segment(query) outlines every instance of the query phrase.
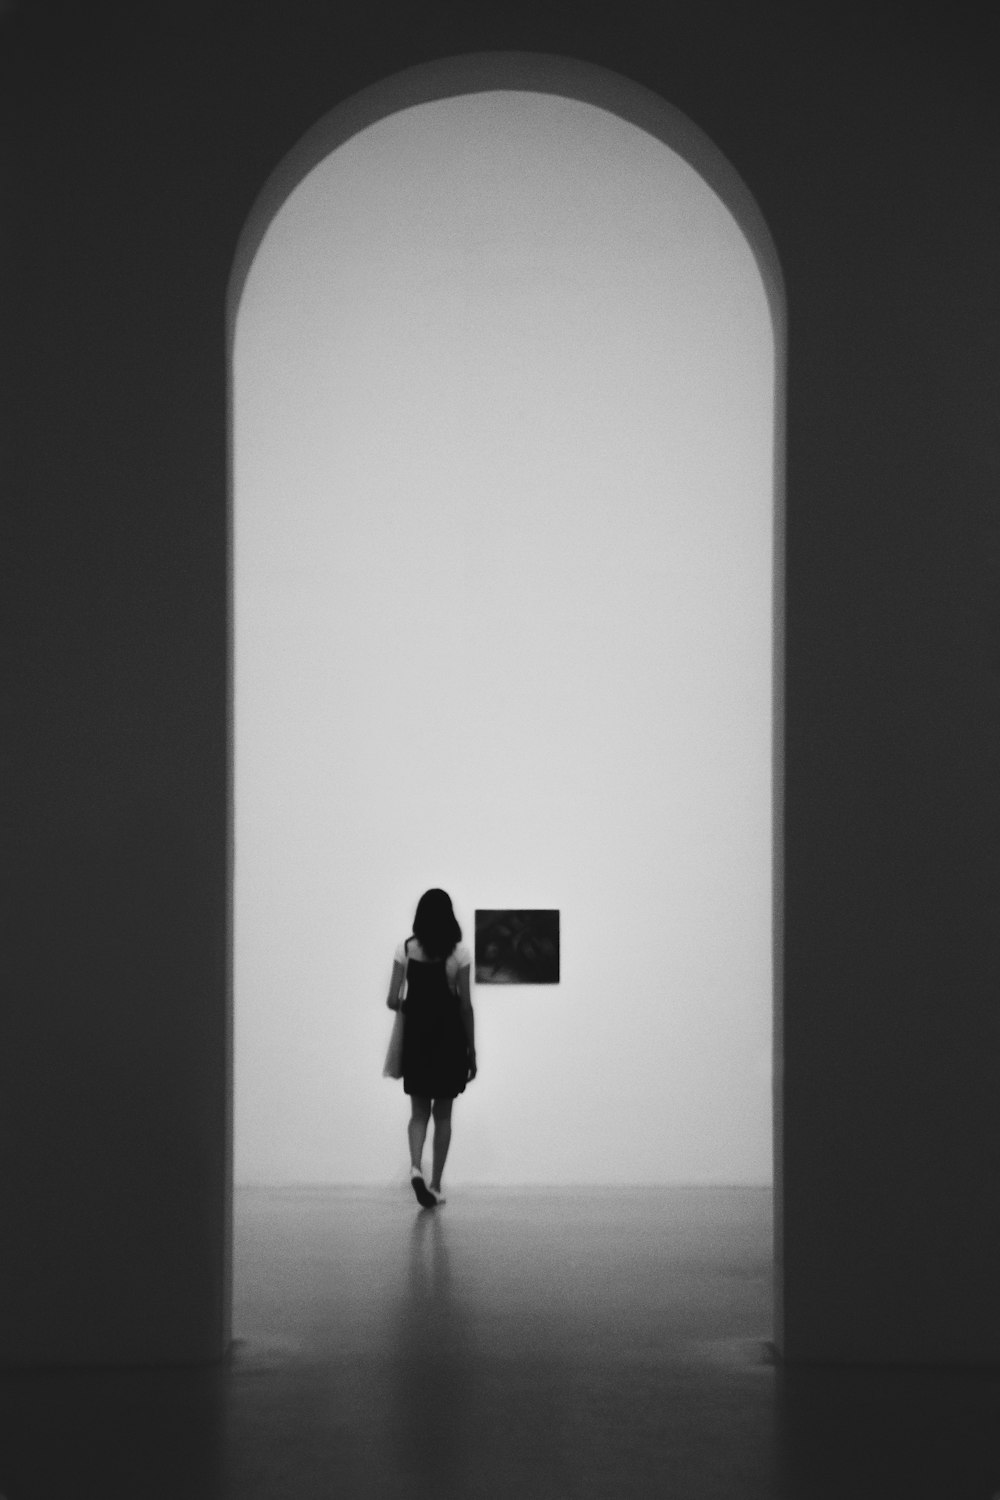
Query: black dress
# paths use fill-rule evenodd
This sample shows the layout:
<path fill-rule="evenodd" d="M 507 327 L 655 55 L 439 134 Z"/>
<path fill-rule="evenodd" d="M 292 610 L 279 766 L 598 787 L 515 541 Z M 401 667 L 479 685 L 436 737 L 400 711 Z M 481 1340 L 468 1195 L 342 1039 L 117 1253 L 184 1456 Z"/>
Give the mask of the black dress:
<path fill-rule="evenodd" d="M 405 1093 L 436 1099 L 453 1098 L 464 1091 L 468 1078 L 468 1051 L 459 998 L 452 990 L 447 978 L 445 961 L 420 961 L 410 957 L 407 968 L 407 990 L 403 1008 L 405 1019 L 403 1035 L 403 1080 Z"/>

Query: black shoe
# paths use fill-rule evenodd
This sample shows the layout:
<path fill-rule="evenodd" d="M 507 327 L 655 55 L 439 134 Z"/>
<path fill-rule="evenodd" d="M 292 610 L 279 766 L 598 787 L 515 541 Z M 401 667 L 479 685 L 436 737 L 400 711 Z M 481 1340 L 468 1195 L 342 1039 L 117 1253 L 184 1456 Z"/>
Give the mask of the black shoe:
<path fill-rule="evenodd" d="M 417 1172 L 411 1172 L 411 1184 L 418 1201 L 423 1208 L 430 1208 L 436 1205 L 437 1199 L 428 1188 L 422 1176 Z"/>

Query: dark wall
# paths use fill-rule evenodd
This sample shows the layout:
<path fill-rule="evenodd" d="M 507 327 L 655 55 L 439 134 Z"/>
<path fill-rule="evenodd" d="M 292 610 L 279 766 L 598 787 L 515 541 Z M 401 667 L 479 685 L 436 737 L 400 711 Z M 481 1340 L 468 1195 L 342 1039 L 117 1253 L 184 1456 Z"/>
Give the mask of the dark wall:
<path fill-rule="evenodd" d="M 923 20 L 882 7 L 822 18 L 767 1 L 641 6 L 332 4 L 46 5 L 8 5 L 0 20 L 5 181 L 3 552 L 13 711 L 7 740 L 9 981 L 3 1018 L 0 1357 L 9 1361 L 210 1359 L 227 1340 L 227 580 L 225 295 L 238 235 L 263 182 L 304 131 L 347 95 L 399 69 L 444 55 L 497 48 L 560 53 L 605 65 L 658 92 L 705 130 L 743 176 L 769 224 L 785 274 L 788 307 L 786 798 L 782 1136 L 784 1348 L 790 1358 L 985 1360 L 1000 1358 L 1000 1312 L 995 1291 L 1000 1098 L 995 1079 L 1000 918 L 998 870 L 998 429 L 1000 210 L 995 65 L 985 26 L 952 7 Z"/>

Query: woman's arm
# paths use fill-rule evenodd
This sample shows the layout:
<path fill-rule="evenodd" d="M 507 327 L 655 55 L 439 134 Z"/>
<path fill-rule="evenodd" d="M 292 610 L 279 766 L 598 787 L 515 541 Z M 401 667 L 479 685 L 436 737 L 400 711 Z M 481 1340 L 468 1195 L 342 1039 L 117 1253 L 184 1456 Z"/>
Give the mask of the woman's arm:
<path fill-rule="evenodd" d="M 400 992 L 405 972 L 405 965 L 394 959 L 392 974 L 386 1004 L 392 1010 L 398 1010 L 400 1003 Z"/>
<path fill-rule="evenodd" d="M 469 1080 L 473 1079 L 477 1072 L 474 1017 L 471 998 L 470 979 L 470 965 L 466 965 L 458 970 L 458 989 L 462 1019 L 467 1042 L 469 1061 Z"/>

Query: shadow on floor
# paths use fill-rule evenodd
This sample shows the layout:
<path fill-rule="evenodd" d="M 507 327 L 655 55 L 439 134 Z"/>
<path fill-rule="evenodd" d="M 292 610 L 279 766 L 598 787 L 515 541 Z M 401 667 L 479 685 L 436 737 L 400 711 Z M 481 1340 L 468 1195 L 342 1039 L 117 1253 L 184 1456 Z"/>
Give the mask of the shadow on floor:
<path fill-rule="evenodd" d="M 770 1195 L 755 1189 L 455 1190 L 446 1209 L 419 1211 L 403 1190 L 244 1190 L 237 1198 L 236 1339 L 229 1361 L 212 1369 L 12 1373 L 0 1379 L 0 1490 L 4 1500 L 220 1500 L 367 1500 L 453 1500 L 671 1496 L 673 1500 L 876 1500 L 993 1500 L 1000 1492 L 1000 1378 L 972 1373 L 906 1370 L 782 1369 L 771 1358 Z"/>

